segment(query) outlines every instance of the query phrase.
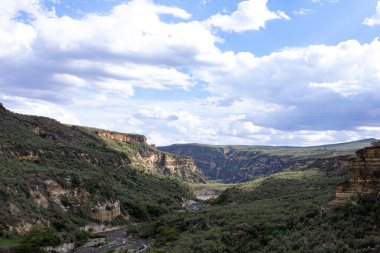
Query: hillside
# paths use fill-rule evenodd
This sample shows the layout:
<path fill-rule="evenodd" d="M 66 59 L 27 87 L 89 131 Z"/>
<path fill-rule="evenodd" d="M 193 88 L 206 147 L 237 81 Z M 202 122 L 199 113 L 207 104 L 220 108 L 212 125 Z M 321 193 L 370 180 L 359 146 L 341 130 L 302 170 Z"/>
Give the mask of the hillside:
<path fill-rule="evenodd" d="M 243 252 L 374 252 L 380 252 L 380 231 L 377 224 L 380 224 L 380 195 L 374 193 L 356 197 L 354 204 L 349 203 L 329 208 L 329 203 L 335 199 L 335 190 L 338 183 L 344 181 L 345 177 L 334 175 L 328 175 L 317 167 L 304 170 L 296 170 L 277 173 L 255 181 L 238 184 L 224 191 L 217 199 L 210 201 L 200 211 L 168 214 L 163 216 L 156 222 L 146 225 L 135 227 L 136 232 L 141 236 L 151 237 L 155 238 L 155 252 L 208 253 L 224 252 L 228 253 Z"/>
<path fill-rule="evenodd" d="M 316 163 L 321 167 L 325 164 L 325 169 L 338 168 L 342 172 L 343 170 L 347 171 L 350 159 L 352 159 L 356 150 L 370 145 L 376 139 L 368 139 L 359 141 L 329 145 L 306 147 L 282 147 L 260 146 L 219 146 L 196 144 L 179 144 L 163 147 L 159 147 L 159 150 L 170 153 L 191 156 L 207 178 L 213 180 L 221 180 L 225 182 L 237 182 L 248 181 L 260 177 L 265 176 L 294 167 L 309 167 Z"/>
<path fill-rule="evenodd" d="M 191 158 L 163 153 L 148 145 L 144 136 L 118 133 L 97 129 L 63 125 L 56 121 L 48 118 L 15 114 L 0 105 L 0 238 L 15 233 L 22 233 L 37 225 L 49 225 L 59 232 L 72 232 L 88 224 L 123 224 L 129 219 L 146 221 L 181 207 L 181 198 L 191 198 L 192 194 L 182 180 L 190 182 L 205 182 Z"/>

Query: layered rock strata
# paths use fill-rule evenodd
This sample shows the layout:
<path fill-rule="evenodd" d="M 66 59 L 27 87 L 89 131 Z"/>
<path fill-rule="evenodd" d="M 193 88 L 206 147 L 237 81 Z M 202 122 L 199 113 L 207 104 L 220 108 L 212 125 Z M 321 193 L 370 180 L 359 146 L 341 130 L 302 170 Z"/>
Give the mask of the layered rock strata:
<path fill-rule="evenodd" d="M 147 143 L 147 139 L 144 135 L 132 134 L 126 134 L 117 132 L 102 130 L 98 130 L 94 132 L 94 133 L 100 137 L 119 141 L 128 143 L 129 142 L 141 143 L 145 144 Z"/>
<path fill-rule="evenodd" d="M 344 203 L 350 200 L 352 196 L 360 194 L 372 193 L 379 194 L 380 190 L 380 147 L 369 147 L 356 151 L 356 157 L 352 164 L 350 171 L 349 178 L 347 182 L 342 184 L 337 188 L 336 193 L 336 198 L 335 203 Z"/>

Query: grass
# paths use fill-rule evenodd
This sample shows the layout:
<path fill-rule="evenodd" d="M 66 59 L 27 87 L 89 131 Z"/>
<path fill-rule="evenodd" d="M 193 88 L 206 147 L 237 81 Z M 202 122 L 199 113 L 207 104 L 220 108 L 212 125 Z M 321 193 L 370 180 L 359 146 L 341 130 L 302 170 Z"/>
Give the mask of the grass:
<path fill-rule="evenodd" d="M 236 186 L 238 184 L 228 183 L 224 183 L 208 181 L 209 182 L 207 182 L 203 184 L 189 184 L 193 190 L 198 190 L 205 189 L 210 190 L 223 191 L 229 188 Z"/>
<path fill-rule="evenodd" d="M 8 249 L 20 246 L 22 243 L 22 238 L 18 237 L 13 237 L 15 238 L 5 239 L 0 240 L 0 249 Z"/>

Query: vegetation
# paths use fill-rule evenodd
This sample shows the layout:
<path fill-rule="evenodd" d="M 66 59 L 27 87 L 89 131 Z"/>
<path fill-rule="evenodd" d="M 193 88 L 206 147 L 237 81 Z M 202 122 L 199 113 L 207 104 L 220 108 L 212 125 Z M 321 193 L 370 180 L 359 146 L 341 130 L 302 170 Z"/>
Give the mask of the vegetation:
<path fill-rule="evenodd" d="M 347 155 L 365 142 L 302 149 L 283 147 L 278 148 L 237 146 L 212 147 L 212 152 L 201 152 L 207 159 L 227 157 L 232 161 L 246 161 L 250 159 L 266 165 L 261 170 L 271 169 L 262 174 L 252 174 L 248 166 L 240 166 L 237 175 L 234 167 L 229 167 L 225 176 L 231 176 L 231 181 L 239 181 L 243 178 L 255 178 L 254 181 L 232 184 L 214 182 L 207 184 L 194 184 L 189 186 L 174 178 L 148 174 L 134 164 L 134 158 L 141 152 L 149 151 L 150 147 L 141 143 L 124 143 L 114 140 L 102 139 L 92 133 L 91 129 L 63 125 L 51 119 L 21 115 L 5 112 L 0 115 L 0 250 L 12 248 L 16 252 L 38 252 L 43 246 L 54 246 L 71 241 L 77 246 L 84 244 L 92 235 L 79 229 L 88 223 L 100 223 L 89 215 L 97 203 L 120 201 L 121 215 L 104 224 L 112 226 L 127 224 L 126 214 L 130 215 L 132 222 L 142 222 L 130 231 L 141 237 L 155 239 L 150 252 L 212 253 L 245 252 L 380 252 L 380 203 L 379 196 L 373 195 L 359 196 L 355 203 L 334 207 L 328 204 L 334 199 L 336 186 L 345 180 L 349 156 L 329 157 L 333 155 Z M 184 211 L 181 206 L 182 198 L 190 199 L 194 197 L 191 189 L 205 189 L 224 191 L 218 198 L 204 202 L 201 211 Z M 14 235 L 30 226 L 29 232 L 21 236 Z M 211 147 L 201 146 L 206 149 Z"/>
<path fill-rule="evenodd" d="M 380 233 L 376 224 L 380 224 L 380 199 L 373 196 L 363 196 L 358 201 L 358 205 L 348 205 L 335 208 L 322 209 L 328 207 L 328 203 L 334 199 L 336 186 L 344 177 L 331 177 L 316 169 L 311 170 L 282 172 L 254 182 L 241 184 L 228 189 L 209 206 L 198 212 L 185 212 L 166 215 L 152 224 L 136 227 L 135 231 L 141 236 L 156 237 L 154 249 L 171 252 L 274 252 L 356 252 L 371 249 L 367 252 L 374 252 L 380 248 Z"/>
<path fill-rule="evenodd" d="M 192 194 L 188 186 L 175 178 L 147 174 L 141 168 L 134 166 L 133 159 L 141 149 L 149 148 L 141 144 L 118 143 L 114 141 L 109 143 L 82 128 L 63 125 L 56 121 L 47 118 L 21 115 L 8 112 L 0 114 L 0 242 L 4 240 L 0 247 L 11 247 L 18 243 L 18 239 L 12 239 L 16 231 L 8 228 L 14 227 L 22 231 L 24 226 L 39 224 L 51 224 L 51 230 L 37 232 L 45 232 L 44 236 L 52 235 L 48 242 L 53 242 L 75 241 L 78 246 L 86 239 L 84 234 L 80 234 L 78 229 L 87 224 L 100 222 L 89 217 L 92 207 L 99 203 L 119 201 L 122 215 L 107 224 L 112 225 L 126 224 L 125 214 L 129 214 L 132 221 L 147 221 L 156 219 L 160 215 L 171 212 L 180 208 L 182 197 L 191 198 Z M 46 241 L 41 241 L 36 237 L 29 237 L 21 242 L 29 247 L 36 245 L 44 245 Z M 52 190 L 48 187 L 53 182 Z"/>
<path fill-rule="evenodd" d="M 372 146 L 376 147 L 380 147 L 380 142 L 378 139 L 377 141 L 373 141 L 372 144 Z"/>
<path fill-rule="evenodd" d="M 241 145 L 229 146 L 220 146 L 196 144 L 177 144 L 165 147 L 159 147 L 160 150 L 171 153 L 190 156 L 195 160 L 196 164 L 202 171 L 209 180 L 218 180 L 227 183 L 236 183 L 253 180 L 289 169 L 294 168 L 315 166 L 314 162 L 320 163 L 320 160 L 333 160 L 339 157 L 346 161 L 348 156 L 353 156 L 356 150 L 370 145 L 374 139 L 368 139 L 360 141 L 329 145 L 310 147 L 283 147 L 261 146 L 245 146 Z"/>

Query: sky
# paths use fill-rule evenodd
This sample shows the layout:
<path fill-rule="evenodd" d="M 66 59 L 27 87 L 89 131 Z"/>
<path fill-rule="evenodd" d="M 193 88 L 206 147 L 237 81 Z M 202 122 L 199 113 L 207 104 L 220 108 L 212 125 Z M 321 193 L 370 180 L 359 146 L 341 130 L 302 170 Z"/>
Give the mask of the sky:
<path fill-rule="evenodd" d="M 380 0 L 227 0 L 5 0 L 0 1 L 0 102 L 14 112 L 51 117 L 63 123 L 96 127 L 122 132 L 145 134 L 151 144 L 196 143 L 256 145 L 281 145 L 304 146 L 351 141 L 367 138 L 380 138 Z"/>

